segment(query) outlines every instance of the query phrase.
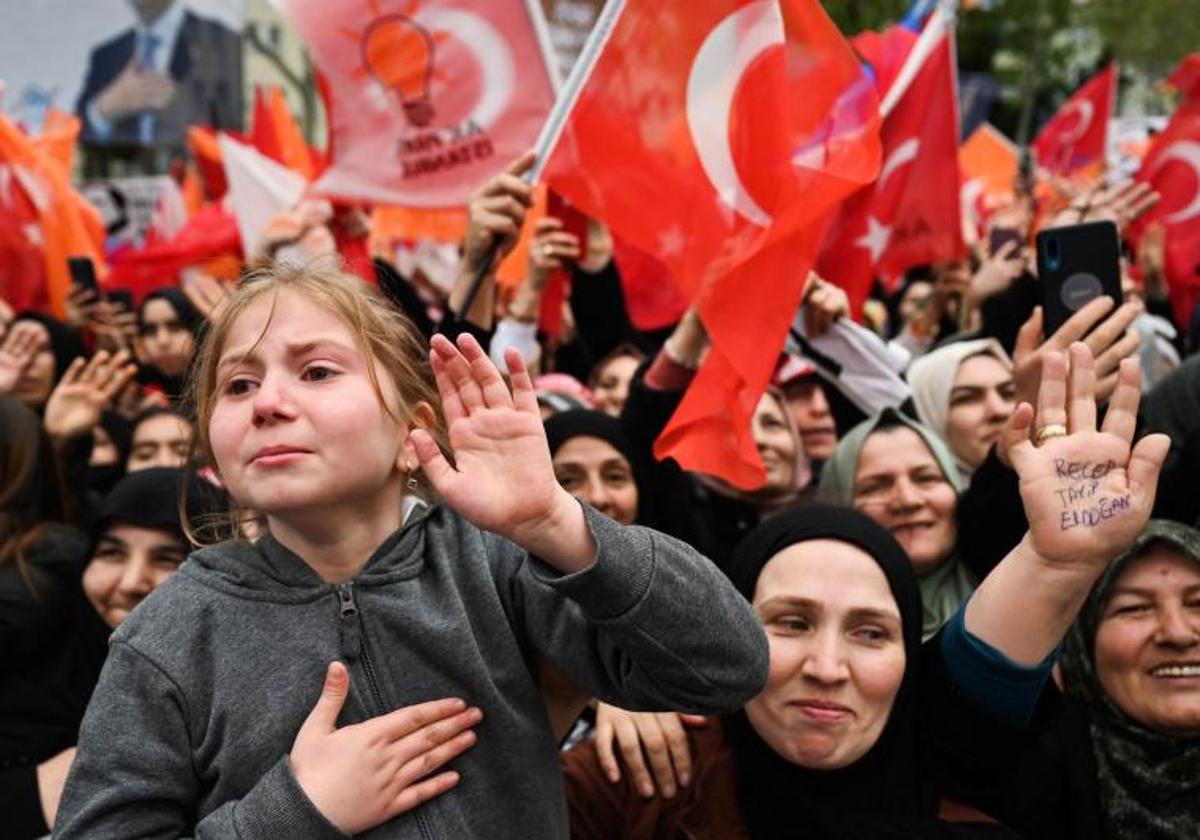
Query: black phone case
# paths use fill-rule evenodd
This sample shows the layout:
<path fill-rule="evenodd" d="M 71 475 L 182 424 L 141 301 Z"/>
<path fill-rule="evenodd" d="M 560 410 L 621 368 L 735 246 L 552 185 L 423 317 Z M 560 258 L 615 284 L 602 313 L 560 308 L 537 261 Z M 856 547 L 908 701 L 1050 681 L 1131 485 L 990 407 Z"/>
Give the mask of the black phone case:
<path fill-rule="evenodd" d="M 89 289 L 94 292 L 99 291 L 95 270 L 91 259 L 83 257 L 68 257 L 68 267 L 73 285 Z"/>
<path fill-rule="evenodd" d="M 1116 225 L 1108 220 L 1043 230 L 1036 237 L 1038 269 L 1043 293 L 1044 335 L 1048 337 L 1058 330 L 1069 317 L 1095 297 L 1110 296 L 1118 306 L 1124 301 L 1121 287 L 1119 238 Z"/>

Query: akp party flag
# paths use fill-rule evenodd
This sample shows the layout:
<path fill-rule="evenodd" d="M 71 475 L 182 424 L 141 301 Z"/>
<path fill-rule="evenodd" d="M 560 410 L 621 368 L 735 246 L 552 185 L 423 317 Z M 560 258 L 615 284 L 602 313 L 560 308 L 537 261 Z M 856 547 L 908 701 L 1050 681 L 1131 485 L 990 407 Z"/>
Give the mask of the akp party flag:
<path fill-rule="evenodd" d="M 883 163 L 876 182 L 859 190 L 844 204 L 824 243 L 817 270 L 826 279 L 846 289 L 854 315 L 858 315 L 875 277 L 897 278 L 911 267 L 959 258 L 964 252 L 961 223 L 956 66 L 950 20 L 936 11 L 898 69 L 889 63 L 904 54 L 897 48 L 880 52 L 890 58 L 876 69 L 877 78 L 893 80 L 890 86 L 880 91 L 887 111 L 882 127 Z M 912 35 L 897 25 L 884 34 L 901 46 Z"/>
<path fill-rule="evenodd" d="M 817 0 L 710 0 L 704 3 L 616 0 L 606 6 L 566 86 L 563 103 L 571 108 L 543 171 L 548 185 L 588 215 L 606 223 L 614 233 L 663 264 L 683 295 L 695 305 L 711 339 L 710 352 L 655 447 L 657 457 L 674 457 L 684 468 L 716 475 L 741 488 L 760 487 L 766 477 L 750 431 L 751 418 L 780 353 L 829 212 L 850 192 L 876 175 L 879 162 L 877 103 L 869 78 Z"/>
<path fill-rule="evenodd" d="M 991 124 L 985 122 L 976 129 L 958 151 L 964 180 L 964 190 L 986 198 L 989 205 L 996 206 L 1010 201 L 1014 196 L 1019 169 L 1019 153 L 1014 143 Z"/>
<path fill-rule="evenodd" d="M 315 191 L 334 198 L 413 207 L 452 207 L 465 205 L 476 189 L 533 145 L 555 99 L 557 79 L 539 4 L 518 0 L 302 0 L 284 0 L 283 9 L 306 43 L 323 79 L 330 133 L 330 167 L 315 185 Z"/>
<path fill-rule="evenodd" d="M 1117 67 L 1114 62 L 1094 76 L 1069 98 L 1041 130 L 1031 145 L 1038 166 L 1054 175 L 1070 175 L 1085 170 L 1097 170 L 1104 165 L 1109 127 L 1116 99 L 1118 75 Z"/>

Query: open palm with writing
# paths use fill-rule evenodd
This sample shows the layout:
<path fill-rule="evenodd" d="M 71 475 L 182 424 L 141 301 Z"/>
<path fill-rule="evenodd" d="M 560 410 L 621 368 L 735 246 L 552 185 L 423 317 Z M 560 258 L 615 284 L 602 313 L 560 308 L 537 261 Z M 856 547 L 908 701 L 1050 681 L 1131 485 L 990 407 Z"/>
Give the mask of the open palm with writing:
<path fill-rule="evenodd" d="M 478 342 L 467 333 L 459 336 L 456 344 L 440 334 L 431 339 L 431 362 L 442 401 L 455 463 L 452 468 L 428 434 L 415 430 L 412 439 L 426 476 L 448 505 L 480 528 L 499 534 L 528 549 L 537 543 L 539 530 L 546 528 L 568 506 L 579 507 L 556 481 L 533 386 L 519 353 L 510 348 L 506 357 L 512 383 L 512 392 Z"/>
<path fill-rule="evenodd" d="M 1051 351 L 1045 355 L 1036 413 L 1028 403 L 1019 404 L 1006 431 L 1012 463 L 1020 478 L 1020 492 L 1028 520 L 1033 547 L 1046 562 L 1065 567 L 1102 566 L 1126 549 L 1145 525 L 1153 507 L 1159 473 L 1171 441 L 1163 434 L 1148 435 L 1133 445 L 1140 392 L 1140 375 L 1137 359 L 1122 360 L 1117 383 L 1101 428 L 1097 427 L 1095 362 L 1087 345 L 1075 341 L 1065 354 Z"/>

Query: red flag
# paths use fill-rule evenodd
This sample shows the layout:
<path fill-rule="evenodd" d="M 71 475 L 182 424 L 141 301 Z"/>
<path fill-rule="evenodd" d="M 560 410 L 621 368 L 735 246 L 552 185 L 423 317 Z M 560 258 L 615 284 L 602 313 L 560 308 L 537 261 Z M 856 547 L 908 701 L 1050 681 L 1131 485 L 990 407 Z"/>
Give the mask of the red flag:
<path fill-rule="evenodd" d="M 202 206 L 169 242 L 154 244 L 136 251 L 128 250 L 114 255 L 111 272 L 107 282 L 112 286 L 131 289 L 138 301 L 146 294 L 159 288 L 178 284 L 180 274 L 184 269 L 227 254 L 241 254 L 241 243 L 236 217 L 217 203 L 211 202 Z"/>
<path fill-rule="evenodd" d="M 961 219 L 956 68 L 952 36 L 944 33 L 925 57 L 908 87 L 884 120 L 882 134 L 884 160 L 877 182 L 858 191 L 847 201 L 826 238 L 818 265 L 818 273 L 846 290 L 857 317 L 875 276 L 895 279 L 914 266 L 960 258 L 964 254 Z M 875 69 L 879 78 L 896 78 L 899 71 L 887 66 Z M 896 40 L 912 37 L 905 29 L 894 27 Z M 940 17 L 928 25 L 941 26 Z M 892 49 L 893 59 L 903 53 Z"/>
<path fill-rule="evenodd" d="M 37 209 L 17 181 L 11 164 L 0 163 L 0 297 L 14 310 L 47 308 L 49 303 L 45 282 L 45 268 L 41 247 L 41 233 Z"/>
<path fill-rule="evenodd" d="M 1159 221 L 1166 227 L 1166 272 L 1177 323 L 1185 325 L 1190 322 L 1193 310 L 1200 299 L 1200 98 L 1184 101 L 1176 111 L 1167 127 L 1155 140 L 1135 179 L 1149 183 L 1162 195 L 1162 200 L 1138 222 L 1134 235 L 1139 235 L 1148 223 Z"/>
<path fill-rule="evenodd" d="M 741 488 L 761 487 L 765 475 L 750 430 L 750 420 L 781 349 L 829 212 L 851 191 L 876 175 L 879 158 L 877 106 L 872 86 L 851 50 L 816 0 L 720 0 L 688 5 L 633 0 L 605 7 L 589 48 L 602 42 L 544 172 L 550 186 L 634 246 L 663 262 L 680 291 L 697 306 L 712 341 L 706 360 L 654 449 L 657 457 L 674 457 L 684 468 L 716 475 Z"/>
<path fill-rule="evenodd" d="M 7 213 L 21 224 L 28 243 L 40 249 L 44 267 L 39 288 L 32 291 L 33 301 L 43 301 L 56 316 L 63 317 L 71 280 L 66 260 L 73 255 L 90 257 L 102 273 L 105 269 L 102 248 L 104 231 L 97 212 L 71 186 L 69 168 L 70 153 L 81 124 L 76 117 L 55 118 L 53 132 L 40 142 L 31 139 L 4 115 L 0 113 L 0 164 L 8 173 L 8 188 L 22 191 L 29 204 L 20 206 L 12 200 L 4 202 Z M 36 225 L 29 220 L 29 205 L 36 211 Z"/>
<path fill-rule="evenodd" d="M 1200 53 L 1193 53 L 1182 60 L 1167 80 L 1168 84 L 1176 90 L 1184 100 L 1188 100 L 1200 97 Z"/>
<path fill-rule="evenodd" d="M 1070 97 L 1042 129 L 1032 143 L 1031 148 L 1040 167 L 1055 175 L 1069 175 L 1083 170 L 1102 167 L 1105 159 L 1109 123 L 1112 116 L 1116 96 L 1118 75 L 1117 67 L 1114 62 L 1094 76 Z"/>
<path fill-rule="evenodd" d="M 308 45 L 312 59 L 327 82 L 332 161 L 315 189 L 334 198 L 429 208 L 465 205 L 475 189 L 532 146 L 554 100 L 556 78 L 546 41 L 539 36 L 537 11 L 525 0 L 408 0 L 385 4 L 380 0 L 287 0 L 283 9 Z"/>

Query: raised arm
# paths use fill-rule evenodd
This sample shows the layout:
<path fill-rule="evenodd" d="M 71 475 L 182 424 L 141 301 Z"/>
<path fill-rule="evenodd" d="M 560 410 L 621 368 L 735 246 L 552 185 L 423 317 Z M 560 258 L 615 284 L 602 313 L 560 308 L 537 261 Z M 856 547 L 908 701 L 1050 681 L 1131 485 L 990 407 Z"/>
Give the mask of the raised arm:
<path fill-rule="evenodd" d="M 1127 548 L 1147 522 L 1154 502 L 1158 476 L 1170 442 L 1165 435 L 1150 435 L 1133 444 L 1141 380 L 1137 360 L 1124 360 L 1103 426 L 1097 430 L 1095 362 L 1086 344 L 1072 343 L 1067 356 L 1053 351 L 1045 354 L 1036 412 L 1028 402 L 1019 404 L 1006 431 L 1009 456 L 1020 479 L 1020 492 L 1029 525 L 1028 533 L 988 576 L 972 596 L 965 610 L 966 630 L 1020 665 L 1035 665 L 1044 661 L 1058 646 L 1093 586 L 1110 561 Z"/>

